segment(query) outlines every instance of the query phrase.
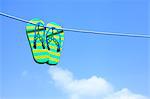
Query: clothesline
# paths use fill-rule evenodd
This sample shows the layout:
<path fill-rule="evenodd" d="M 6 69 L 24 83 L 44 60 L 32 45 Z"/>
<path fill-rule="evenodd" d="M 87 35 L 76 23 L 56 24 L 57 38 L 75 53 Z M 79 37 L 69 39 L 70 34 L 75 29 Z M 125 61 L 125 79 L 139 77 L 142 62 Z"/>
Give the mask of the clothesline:
<path fill-rule="evenodd" d="M 131 33 L 127 33 L 117 32 L 119 33 L 111 32 L 101 32 L 97 31 L 83 30 L 79 29 L 65 28 L 60 28 L 61 30 L 68 31 L 76 32 L 81 33 L 95 34 L 104 35 L 120 36 L 133 37 L 146 38 L 150 38 L 150 35 L 135 34 Z M 24 23 L 34 24 L 35 26 L 35 24 L 27 20 L 14 16 L 1 12 L 0 11 L 0 15 L 5 17 L 13 19 L 17 21 L 26 22 Z M 45 26 L 44 26 L 44 28 L 50 28 Z M 57 29 L 59 29 L 58 27 Z"/>

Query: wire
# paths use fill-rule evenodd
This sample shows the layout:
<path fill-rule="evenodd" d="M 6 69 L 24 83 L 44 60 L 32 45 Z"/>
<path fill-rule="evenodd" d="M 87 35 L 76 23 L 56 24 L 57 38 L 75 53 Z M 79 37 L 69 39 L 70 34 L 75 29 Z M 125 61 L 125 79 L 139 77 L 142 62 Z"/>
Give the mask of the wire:
<path fill-rule="evenodd" d="M 74 29 L 62 28 L 66 31 L 70 31 L 77 32 L 85 33 L 94 34 L 107 35 L 120 36 L 133 37 L 139 37 L 146 38 L 150 38 L 150 35 L 145 35 L 137 34 L 125 33 L 121 33 L 117 32 L 119 33 L 107 32 L 100 32 L 96 31 L 82 30 Z"/>
<path fill-rule="evenodd" d="M 29 20 L 26 20 L 13 16 L 0 12 L 0 15 L 13 19 L 23 22 L 32 24 L 37 25 L 33 23 L 28 21 Z"/>
<path fill-rule="evenodd" d="M 77 29 L 65 28 L 56 28 L 59 29 L 66 31 L 78 32 L 83 33 L 93 34 L 108 35 L 119 36 L 134 37 L 146 38 L 150 38 L 150 35 L 135 34 L 129 33 L 121 33 L 117 32 L 119 33 L 109 32 L 100 32 L 96 31 L 84 30 Z M 27 23 L 35 25 L 37 25 L 27 20 L 13 16 L 5 13 L 0 12 L 0 15 L 6 17 L 16 20 Z M 44 26 L 46 28 L 50 28 L 45 26 Z"/>

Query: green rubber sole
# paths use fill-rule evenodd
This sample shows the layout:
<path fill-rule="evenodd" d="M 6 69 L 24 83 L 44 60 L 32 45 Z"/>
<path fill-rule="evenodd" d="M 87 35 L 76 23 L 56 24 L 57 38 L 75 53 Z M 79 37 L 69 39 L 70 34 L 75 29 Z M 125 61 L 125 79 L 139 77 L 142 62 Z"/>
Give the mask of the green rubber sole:
<path fill-rule="evenodd" d="M 52 29 L 46 28 L 46 29 L 42 26 L 44 26 L 44 22 L 41 20 L 37 18 L 35 18 L 29 21 L 35 24 L 38 24 L 39 22 L 39 26 L 37 25 L 29 24 L 29 22 L 26 26 L 26 32 L 30 46 L 32 53 L 32 55 L 35 61 L 36 62 L 41 64 L 46 63 L 50 65 L 55 65 L 59 63 L 57 62 L 59 62 L 62 49 L 64 38 L 64 33 L 63 31 L 59 32 L 57 29 L 58 28 L 63 28 L 57 24 L 53 22 L 47 24 L 47 27 L 55 27 L 56 29 L 53 29 L 53 32 Z M 36 43 L 36 44 L 34 43 L 35 41 Z M 59 52 L 58 50 L 59 48 Z"/>

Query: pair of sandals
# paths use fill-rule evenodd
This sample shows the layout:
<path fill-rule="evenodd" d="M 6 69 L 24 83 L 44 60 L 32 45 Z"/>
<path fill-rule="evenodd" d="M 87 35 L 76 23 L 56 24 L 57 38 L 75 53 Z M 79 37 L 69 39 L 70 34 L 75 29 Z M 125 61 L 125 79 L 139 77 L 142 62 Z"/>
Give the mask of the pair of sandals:
<path fill-rule="evenodd" d="M 35 18 L 29 21 L 35 24 L 30 24 L 29 22 L 26 26 L 26 31 L 30 46 L 34 60 L 38 63 L 46 63 L 51 65 L 55 65 L 59 62 L 60 58 L 60 54 L 61 52 L 64 39 L 64 33 L 61 26 L 53 22 L 49 23 L 48 23 L 46 27 L 44 27 L 44 22 L 41 20 L 37 18 Z"/>

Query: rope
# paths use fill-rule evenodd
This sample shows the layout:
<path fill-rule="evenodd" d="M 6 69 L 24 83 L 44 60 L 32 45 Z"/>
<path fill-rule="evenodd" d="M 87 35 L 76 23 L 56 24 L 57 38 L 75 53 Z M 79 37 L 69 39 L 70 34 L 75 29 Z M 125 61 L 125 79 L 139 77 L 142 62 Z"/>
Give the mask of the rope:
<path fill-rule="evenodd" d="M 84 30 L 77 29 L 63 28 L 57 28 L 57 30 L 62 30 L 67 31 L 78 32 L 82 33 L 95 34 L 105 35 L 120 36 L 133 37 L 146 38 L 150 38 L 150 35 L 135 34 L 129 33 L 121 33 L 107 32 L 100 32 L 96 31 Z M 19 21 L 32 24 L 35 25 L 37 25 L 27 20 L 25 20 L 21 18 L 16 17 L 5 13 L 0 12 L 0 15 L 6 17 Z M 51 28 L 49 27 L 43 26 L 45 27 L 43 28 Z"/>

